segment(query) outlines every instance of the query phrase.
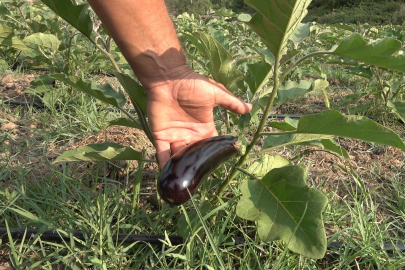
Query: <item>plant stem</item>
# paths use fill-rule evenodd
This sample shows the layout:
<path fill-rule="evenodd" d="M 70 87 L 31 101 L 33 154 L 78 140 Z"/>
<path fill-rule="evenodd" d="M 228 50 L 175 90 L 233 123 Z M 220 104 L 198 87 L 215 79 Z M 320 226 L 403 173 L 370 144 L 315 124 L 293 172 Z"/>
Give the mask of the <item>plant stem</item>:
<path fill-rule="evenodd" d="M 128 111 L 121 107 L 119 107 L 117 108 L 121 111 L 129 118 L 134 122 L 140 126 L 142 126 L 142 124 L 131 115 Z"/>
<path fill-rule="evenodd" d="M 23 10 L 22 12 L 21 7 L 19 7 L 17 8 L 24 21 L 24 22 L 29 33 L 30 34 L 32 34 L 32 31 L 28 24 L 28 23 L 25 16 L 24 15 Z"/>
<path fill-rule="evenodd" d="M 267 118 L 269 117 L 280 83 L 279 79 L 278 79 L 280 71 L 280 52 L 276 59 L 274 70 L 274 83 L 272 92 L 267 106 L 264 113 L 261 121 L 258 128 L 255 133 L 251 143 L 247 146 L 245 154 L 241 156 L 235 166 L 231 169 L 230 173 L 225 181 L 221 185 L 218 190 L 217 195 L 220 196 L 225 190 L 238 171 L 238 170 L 244 163 L 247 158 L 249 153 L 253 148 L 256 143 L 260 138 L 265 126 Z M 217 202 L 217 196 L 212 201 L 213 204 Z M 268 72 L 271 74 L 272 71 Z M 271 75 L 268 74 L 266 77 Z M 264 80 L 263 84 L 266 82 Z"/>
<path fill-rule="evenodd" d="M 296 67 L 301 63 L 310 58 L 315 57 L 319 55 L 329 54 L 333 54 L 333 52 L 331 51 L 319 51 L 317 52 L 311 53 L 303 57 L 297 61 L 291 64 L 281 75 L 279 79 L 280 82 L 284 81 L 285 77 Z"/>
<path fill-rule="evenodd" d="M 71 53 L 71 49 L 72 41 L 75 36 L 79 34 L 79 32 L 75 32 L 74 34 L 73 32 L 73 35 L 69 37 L 69 42 L 67 54 L 67 65 L 70 69 L 73 74 L 73 67 L 71 65 L 70 57 Z"/>
<path fill-rule="evenodd" d="M 235 168 L 235 170 L 237 170 L 243 173 L 244 174 L 245 174 L 250 177 L 250 178 L 255 180 L 259 180 L 256 176 L 250 173 L 243 169 L 239 168 Z"/>
<path fill-rule="evenodd" d="M 229 115 L 227 110 L 225 108 L 224 110 L 224 118 L 226 126 L 227 132 L 228 133 L 232 132 L 231 131 L 231 129 L 229 121 Z"/>
<path fill-rule="evenodd" d="M 94 40 L 90 39 L 90 40 L 94 42 L 93 43 L 101 52 L 107 56 L 113 65 L 117 72 L 121 73 L 121 70 L 113 57 L 111 53 L 108 52 L 95 42 Z"/>

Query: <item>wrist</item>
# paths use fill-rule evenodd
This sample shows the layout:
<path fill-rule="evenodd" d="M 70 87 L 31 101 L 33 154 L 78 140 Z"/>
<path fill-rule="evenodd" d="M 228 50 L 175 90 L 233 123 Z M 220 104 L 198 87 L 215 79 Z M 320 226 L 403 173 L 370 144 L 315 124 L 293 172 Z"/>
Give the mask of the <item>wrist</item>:
<path fill-rule="evenodd" d="M 172 52 L 167 52 L 161 55 L 157 55 L 154 51 L 148 51 L 133 58 L 130 64 L 140 82 L 147 90 L 162 85 L 168 84 L 185 76 L 194 71 L 187 65 L 185 57 L 182 51 Z"/>

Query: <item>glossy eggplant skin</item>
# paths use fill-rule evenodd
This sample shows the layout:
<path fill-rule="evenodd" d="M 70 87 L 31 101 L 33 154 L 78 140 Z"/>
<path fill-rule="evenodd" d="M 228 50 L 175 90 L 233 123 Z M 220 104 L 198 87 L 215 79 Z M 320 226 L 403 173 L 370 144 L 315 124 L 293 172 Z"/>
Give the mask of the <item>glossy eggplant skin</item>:
<path fill-rule="evenodd" d="M 226 160 L 231 158 L 239 153 L 238 149 L 235 145 L 238 140 L 238 137 L 228 136 L 220 136 L 202 140 L 194 143 L 185 147 L 175 154 L 162 169 L 160 177 L 158 181 L 158 191 L 162 199 L 173 205 L 180 205 L 186 202 L 190 199 L 189 190 L 191 194 L 194 194 L 203 181 L 222 163 Z"/>

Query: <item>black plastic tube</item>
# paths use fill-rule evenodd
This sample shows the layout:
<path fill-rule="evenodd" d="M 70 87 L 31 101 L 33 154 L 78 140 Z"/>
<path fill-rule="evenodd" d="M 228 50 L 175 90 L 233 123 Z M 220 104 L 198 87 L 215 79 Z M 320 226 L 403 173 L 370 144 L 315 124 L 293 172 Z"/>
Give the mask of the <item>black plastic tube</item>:
<path fill-rule="evenodd" d="M 131 244 L 137 242 L 147 244 L 161 245 L 164 243 L 160 240 L 165 240 L 165 236 L 161 235 L 132 234 L 120 233 L 112 236 L 113 239 L 123 243 Z M 35 237 L 38 233 L 38 229 L 18 228 L 9 228 L 9 231 L 13 239 L 21 239 L 25 236 L 26 238 Z M 70 241 L 70 237 L 59 233 L 55 231 L 45 231 L 39 236 L 42 240 L 60 243 L 64 241 Z M 382 250 L 390 254 L 397 250 L 405 253 L 405 245 L 401 244 L 393 245 L 385 242 L 382 247 L 378 246 L 374 248 L 379 251 Z M 328 245 L 327 249 L 328 251 L 345 248 L 346 243 L 340 242 L 333 242 Z M 92 234 L 77 231 L 72 233 L 73 237 L 79 240 L 84 240 L 92 236 Z M 246 242 L 245 238 L 241 237 L 232 237 L 224 243 L 233 243 L 236 245 L 240 245 Z M 173 245 L 179 245 L 184 243 L 183 238 L 180 236 L 167 236 Z M 0 228 L 0 239 L 7 241 L 8 237 L 7 228 Z"/>
<path fill-rule="evenodd" d="M 162 244 L 161 240 L 165 240 L 165 235 L 157 235 L 135 234 L 122 234 L 113 235 L 112 238 L 120 242 L 127 243 L 132 243 L 137 242 L 153 244 Z M 35 237 L 38 233 L 38 229 L 20 228 L 9 228 L 10 235 L 14 239 L 21 239 L 25 236 L 26 238 Z M 48 241 L 57 242 L 70 241 L 70 236 L 62 234 L 55 231 L 49 231 L 51 230 L 43 232 L 40 236 L 41 240 Z M 79 240 L 84 240 L 87 238 L 91 237 L 92 233 L 85 233 L 77 231 L 72 233 L 73 237 Z M 170 241 L 174 245 L 178 245 L 183 243 L 183 238 L 180 236 L 169 236 Z M 7 240 L 8 238 L 7 228 L 0 228 L 0 239 Z"/>

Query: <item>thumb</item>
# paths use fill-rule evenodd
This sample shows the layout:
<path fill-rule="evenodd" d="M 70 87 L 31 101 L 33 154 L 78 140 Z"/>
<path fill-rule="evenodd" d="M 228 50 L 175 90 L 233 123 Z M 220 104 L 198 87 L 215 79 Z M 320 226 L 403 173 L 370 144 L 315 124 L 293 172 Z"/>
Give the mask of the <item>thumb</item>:
<path fill-rule="evenodd" d="M 235 96 L 230 92 L 228 90 L 219 88 L 217 91 L 216 96 L 217 105 L 222 107 L 234 113 L 242 115 L 245 114 L 249 113 L 252 109 L 252 104 L 243 102 L 243 101 Z"/>

